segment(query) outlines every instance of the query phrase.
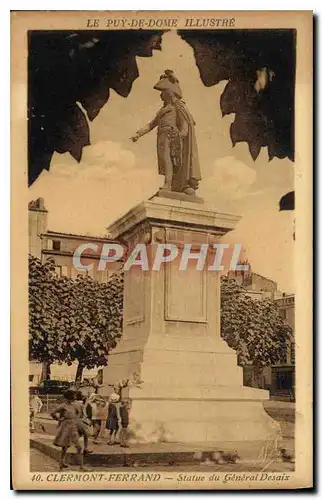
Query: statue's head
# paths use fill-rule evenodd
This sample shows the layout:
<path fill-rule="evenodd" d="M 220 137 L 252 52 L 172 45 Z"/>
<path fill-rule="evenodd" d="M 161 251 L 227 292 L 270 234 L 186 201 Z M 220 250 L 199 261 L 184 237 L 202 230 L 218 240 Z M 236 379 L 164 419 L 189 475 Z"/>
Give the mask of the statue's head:
<path fill-rule="evenodd" d="M 175 98 L 182 98 L 182 92 L 179 85 L 179 82 L 172 70 L 165 70 L 165 72 L 161 75 L 159 80 L 154 87 L 154 89 L 161 91 L 161 98 L 164 102 L 168 102 Z"/>

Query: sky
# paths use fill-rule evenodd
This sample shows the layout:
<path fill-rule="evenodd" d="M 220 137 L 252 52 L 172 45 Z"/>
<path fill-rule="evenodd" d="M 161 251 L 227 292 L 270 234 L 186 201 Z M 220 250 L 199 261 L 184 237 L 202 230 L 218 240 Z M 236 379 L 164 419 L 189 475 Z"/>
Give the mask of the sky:
<path fill-rule="evenodd" d="M 252 160 L 245 142 L 232 147 L 229 130 L 234 115 L 222 117 L 220 106 L 220 96 L 227 82 L 207 88 L 202 84 L 191 47 L 173 31 L 163 35 L 162 51 L 155 51 L 152 58 L 137 58 L 140 77 L 134 82 L 130 95 L 124 99 L 111 90 L 110 99 L 93 122 L 89 122 L 91 145 L 84 148 L 80 165 L 68 154 L 53 154 L 50 171 L 44 171 L 29 189 L 29 200 L 44 197 L 48 215 L 49 230 L 96 235 L 107 235 L 109 224 L 133 207 L 152 196 L 163 183 L 163 177 L 157 174 L 156 131 L 152 131 L 135 143 L 129 139 L 136 131 L 151 120 L 161 106 L 159 92 L 153 89 L 161 74 L 167 68 L 173 69 L 179 79 L 185 101 L 196 122 L 196 132 L 202 176 L 198 195 L 204 198 L 206 204 L 219 212 L 236 214 L 242 216 L 235 229 L 226 235 L 225 242 L 242 244 L 253 271 L 278 282 L 278 289 L 289 294 L 294 292 L 293 256 L 294 252 L 293 229 L 294 212 L 279 212 L 279 198 L 294 187 L 294 164 L 288 159 L 268 161 L 267 149 L 263 147 L 256 161 Z"/>

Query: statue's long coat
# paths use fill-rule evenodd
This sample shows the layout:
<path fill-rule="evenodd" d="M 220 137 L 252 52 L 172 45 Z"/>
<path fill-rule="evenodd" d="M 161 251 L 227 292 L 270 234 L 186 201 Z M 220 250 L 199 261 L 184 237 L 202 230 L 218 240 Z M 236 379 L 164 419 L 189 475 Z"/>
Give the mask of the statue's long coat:
<path fill-rule="evenodd" d="M 165 176 L 168 162 L 173 162 L 173 174 L 172 189 L 176 191 L 182 191 L 189 186 L 196 188 L 199 180 L 201 180 L 201 175 L 195 131 L 195 122 L 186 105 L 183 101 L 178 99 L 173 105 L 162 108 L 157 114 L 156 118 L 149 124 L 148 131 L 157 126 L 159 136 L 157 142 L 157 150 L 159 173 Z M 167 121 L 166 112 L 168 115 L 169 125 L 173 123 L 177 130 L 186 134 L 181 136 L 180 159 L 179 165 L 170 155 L 171 146 L 168 134 L 160 131 L 161 123 Z"/>
<path fill-rule="evenodd" d="M 193 188 L 196 181 L 201 181 L 201 175 L 195 131 L 195 122 L 186 105 L 182 100 L 176 100 L 175 105 L 177 114 L 177 118 L 180 130 L 180 123 L 186 122 L 187 126 L 187 134 L 182 139 L 182 158 L 181 167 L 176 170 L 173 179 L 172 187 L 177 190 L 177 186 L 180 189 L 188 185 L 192 185 Z"/>

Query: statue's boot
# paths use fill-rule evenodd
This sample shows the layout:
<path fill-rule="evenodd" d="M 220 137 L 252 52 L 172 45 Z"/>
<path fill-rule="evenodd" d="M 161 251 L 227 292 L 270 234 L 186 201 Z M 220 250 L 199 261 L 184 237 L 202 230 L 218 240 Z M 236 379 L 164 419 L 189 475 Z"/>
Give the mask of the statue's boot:
<path fill-rule="evenodd" d="M 171 182 L 165 181 L 164 185 L 160 188 L 160 190 L 169 191 L 171 191 Z"/>

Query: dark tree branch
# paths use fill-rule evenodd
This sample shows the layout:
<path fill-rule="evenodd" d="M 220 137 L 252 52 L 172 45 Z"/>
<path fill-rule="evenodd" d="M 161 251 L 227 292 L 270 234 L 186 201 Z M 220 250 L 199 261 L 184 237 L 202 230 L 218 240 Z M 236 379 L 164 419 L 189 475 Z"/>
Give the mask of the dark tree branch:
<path fill-rule="evenodd" d="M 220 100 L 220 104 L 223 116 L 234 113 L 235 117 L 230 129 L 230 133 L 233 146 L 238 142 L 247 142 L 251 156 L 254 160 L 258 157 L 261 147 L 268 146 L 269 161 L 274 157 L 294 159 L 294 104 L 296 31 L 292 30 L 236 30 L 196 31 L 184 30 L 178 33 L 193 48 L 195 59 L 203 83 L 207 86 L 215 85 L 221 81 L 228 80 Z"/>
<path fill-rule="evenodd" d="M 55 151 L 62 153 L 69 152 L 80 163 L 83 147 L 90 144 L 89 127 L 85 116 L 78 102 L 85 108 L 89 120 L 94 120 L 102 108 L 108 102 L 111 88 L 123 97 L 128 97 L 135 79 L 139 76 L 136 56 L 151 57 L 155 49 L 160 50 L 162 31 L 85 31 L 77 32 L 33 31 L 29 33 L 29 53 L 28 64 L 29 86 L 28 90 L 29 186 L 33 183 L 44 169 L 49 170 L 52 156 Z"/>

